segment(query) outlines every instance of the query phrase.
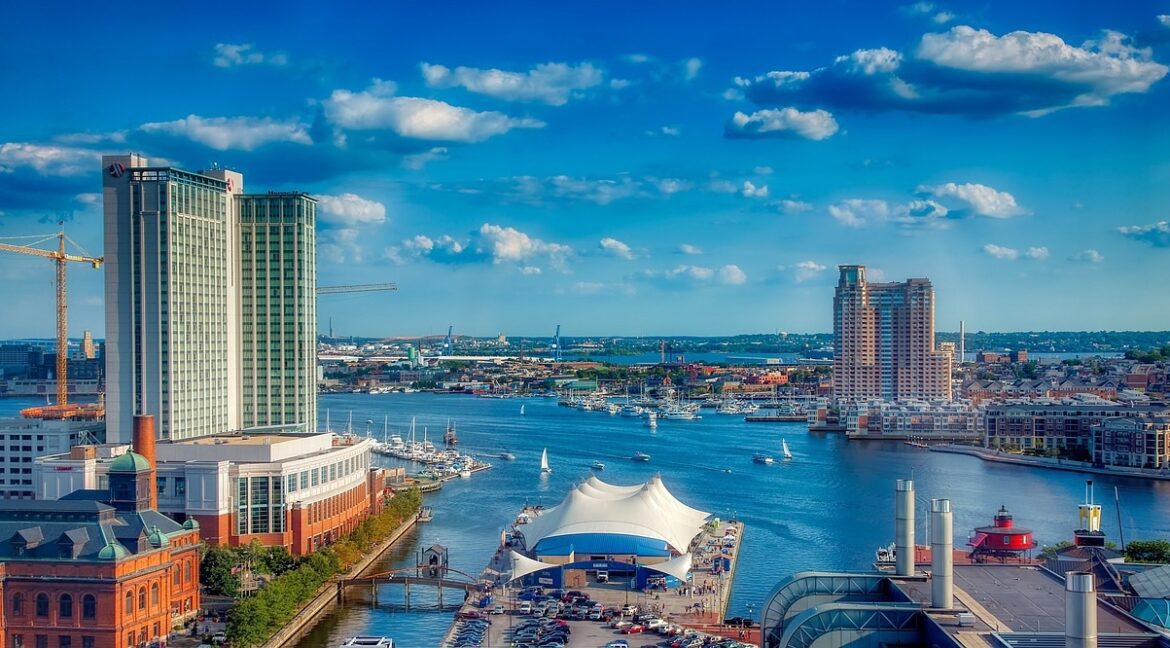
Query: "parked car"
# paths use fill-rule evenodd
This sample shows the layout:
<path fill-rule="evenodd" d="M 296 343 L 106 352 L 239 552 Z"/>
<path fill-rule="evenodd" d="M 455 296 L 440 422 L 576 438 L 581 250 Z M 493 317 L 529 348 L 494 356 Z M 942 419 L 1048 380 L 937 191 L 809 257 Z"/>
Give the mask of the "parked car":
<path fill-rule="evenodd" d="M 495 615 L 501 615 L 505 613 L 505 609 L 503 605 L 497 604 L 490 612 L 490 614 Z"/>
<path fill-rule="evenodd" d="M 620 632 L 623 634 L 638 634 L 644 632 L 645 628 L 639 624 L 631 624 L 621 629 Z"/>

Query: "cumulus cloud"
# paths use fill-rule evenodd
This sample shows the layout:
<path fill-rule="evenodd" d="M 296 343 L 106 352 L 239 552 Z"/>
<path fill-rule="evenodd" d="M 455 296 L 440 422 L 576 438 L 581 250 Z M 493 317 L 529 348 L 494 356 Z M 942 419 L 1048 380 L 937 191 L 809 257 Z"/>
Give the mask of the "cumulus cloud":
<path fill-rule="evenodd" d="M 746 198 L 766 198 L 769 194 L 769 189 L 767 185 L 762 185 L 758 186 L 750 181 L 744 181 L 741 190 L 741 195 Z"/>
<path fill-rule="evenodd" d="M 614 238 L 606 237 L 599 240 L 599 248 L 609 255 L 629 260 L 634 259 L 634 254 L 629 245 Z"/>
<path fill-rule="evenodd" d="M 212 64 L 224 68 L 248 65 L 262 65 L 283 66 L 288 63 L 288 55 L 282 52 L 265 53 L 258 50 L 250 43 L 238 44 L 218 43 L 214 46 Z"/>
<path fill-rule="evenodd" d="M 757 175 L 770 175 L 774 173 L 774 169 L 769 166 L 760 165 L 753 168 L 753 172 Z"/>
<path fill-rule="evenodd" d="M 1039 116 L 1062 108 L 1105 105 L 1116 95 L 1145 92 L 1166 75 L 1170 68 L 1153 60 L 1151 50 L 1136 47 L 1126 35 L 1108 30 L 1099 38 L 1074 47 L 1052 33 L 1017 31 L 1000 36 L 962 24 L 945 32 L 925 34 L 909 56 L 888 48 L 862 49 L 836 58 L 831 64 L 811 71 L 775 71 L 751 78 L 736 78 L 736 88 L 757 105 L 766 107 L 812 105 L 844 109 L 908 111 L 975 116 L 1014 114 Z"/>
<path fill-rule="evenodd" d="M 828 267 L 813 260 L 804 260 L 788 266 L 778 266 L 777 270 L 783 273 L 790 274 L 796 283 L 802 283 L 820 276 Z"/>
<path fill-rule="evenodd" d="M 1047 247 L 1042 246 L 1038 247 L 1029 247 L 1025 252 L 1025 256 L 1034 260 L 1042 260 L 1047 259 L 1049 255 L 1049 251 Z"/>
<path fill-rule="evenodd" d="M 331 263 L 360 263 L 364 262 L 365 251 L 360 243 L 360 232 L 355 228 L 341 228 L 328 230 L 319 233 L 317 249 L 320 257 Z"/>
<path fill-rule="evenodd" d="M 564 105 L 574 95 L 584 90 L 601 85 L 605 73 L 588 62 L 574 65 L 564 63 L 547 63 L 538 65 L 525 72 L 519 72 L 458 66 L 452 70 L 446 66 L 422 63 L 421 68 L 426 84 L 430 87 L 443 88 L 462 87 L 471 92 L 509 101 L 538 102 L 556 106 Z"/>
<path fill-rule="evenodd" d="M 239 150 L 250 151 L 267 144 L 281 142 L 289 142 L 304 145 L 313 144 L 307 126 L 295 119 L 277 120 L 267 117 L 228 117 L 206 118 L 193 114 L 181 119 L 164 122 L 144 123 L 140 128 L 143 132 L 164 134 L 186 138 L 216 150 Z"/>
<path fill-rule="evenodd" d="M 703 252 L 702 249 L 694 245 L 686 243 L 684 243 L 679 246 L 678 251 L 679 253 L 687 255 L 702 255 Z"/>
<path fill-rule="evenodd" d="M 952 182 L 933 186 L 923 185 L 918 187 L 917 192 L 922 195 L 929 195 L 939 199 L 953 199 L 961 202 L 977 215 L 1001 219 L 1027 214 L 1029 212 L 1018 205 L 1016 199 L 1009 193 L 1000 191 L 985 185 L 974 183 L 957 184 Z"/>
<path fill-rule="evenodd" d="M 741 285 L 747 282 L 747 275 L 738 265 L 732 264 L 722 266 L 717 273 L 718 282 L 728 285 Z"/>
<path fill-rule="evenodd" d="M 521 274 L 528 276 L 534 276 L 542 274 L 542 268 L 535 266 L 524 266 L 520 268 Z"/>
<path fill-rule="evenodd" d="M 318 213 L 321 220 L 327 223 L 350 228 L 362 225 L 371 225 L 384 223 L 386 219 L 386 210 L 384 205 L 379 202 L 363 198 L 353 193 L 343 193 L 339 195 L 315 195 L 318 202 Z"/>
<path fill-rule="evenodd" d="M 481 141 L 517 128 L 543 128 L 545 123 L 531 118 L 514 118 L 496 111 L 481 112 L 431 99 L 395 96 L 396 87 L 393 83 L 375 79 L 369 88 L 360 92 L 338 89 L 323 104 L 327 120 L 337 127 L 349 130 L 387 130 L 405 138 L 471 143 Z"/>
<path fill-rule="evenodd" d="M 1146 243 L 1152 246 L 1160 248 L 1170 248 L 1170 221 L 1161 221 L 1146 225 L 1121 226 L 1118 231 L 1124 236 L 1133 240 Z"/>
<path fill-rule="evenodd" d="M 666 270 L 646 270 L 641 273 L 642 278 L 655 281 L 664 285 L 670 286 L 693 285 L 710 285 L 716 283 L 726 285 L 741 285 L 747 282 L 747 275 L 738 265 L 728 264 L 715 268 L 686 264 L 681 264 Z"/>
<path fill-rule="evenodd" d="M 73 176 L 90 173 L 99 168 L 101 155 L 98 151 L 66 146 L 57 146 L 15 142 L 0 144 L 0 173 L 9 174 L 23 168 L 30 169 L 39 175 L 48 176 Z"/>
<path fill-rule="evenodd" d="M 678 137 L 681 133 L 680 128 L 673 126 L 663 126 L 657 129 L 648 130 L 644 133 L 649 137 L 656 137 L 660 136 L 667 137 Z"/>
<path fill-rule="evenodd" d="M 1161 25 L 1165 27 L 1170 28 L 1170 15 L 1158 15 L 1157 19 Z"/>
<path fill-rule="evenodd" d="M 824 140 L 838 132 L 838 125 L 832 114 L 819 108 L 805 113 L 791 106 L 778 109 L 764 109 L 748 115 L 738 110 L 726 125 L 724 133 L 727 138 L 759 139 L 764 138 L 802 138 L 814 140 Z"/>
<path fill-rule="evenodd" d="M 415 170 L 419 170 L 426 166 L 429 162 L 447 160 L 448 149 L 445 147 L 433 147 L 426 151 L 418 153 L 405 155 L 402 160 L 402 166 L 409 169 Z"/>
<path fill-rule="evenodd" d="M 697 77 L 701 69 L 703 64 L 702 60 L 696 57 L 692 57 L 683 62 L 684 78 L 687 81 L 691 81 Z"/>
<path fill-rule="evenodd" d="M 849 199 L 827 207 L 829 214 L 841 224 L 852 227 L 861 227 L 872 224 L 894 223 L 907 228 L 945 228 L 948 224 L 947 217 L 949 212 L 946 207 L 932 200 L 915 200 L 902 204 L 896 203 L 892 204 L 880 199 Z"/>
<path fill-rule="evenodd" d="M 518 176 L 507 181 L 510 186 L 506 193 L 519 200 L 541 205 L 551 198 L 586 201 L 605 206 L 620 200 L 637 197 L 643 198 L 666 197 L 691 188 L 691 183 L 682 179 L 649 177 L 639 178 L 623 175 L 612 178 L 589 178 L 559 175 L 546 178 L 539 178 L 531 176 Z"/>
<path fill-rule="evenodd" d="M 1016 249 L 989 243 L 982 246 L 982 251 L 989 256 L 997 259 L 1014 260 L 1019 257 L 1019 251 Z"/>
<path fill-rule="evenodd" d="M 810 211 L 813 209 L 813 205 L 809 203 L 797 200 L 789 199 L 783 199 L 774 204 L 778 211 L 783 214 L 789 215 L 793 215 Z"/>
<path fill-rule="evenodd" d="M 514 228 L 488 223 L 484 223 L 462 242 L 448 235 L 433 239 L 424 235 L 418 235 L 387 250 L 387 258 L 425 258 L 442 263 L 490 263 L 496 265 L 513 265 L 525 274 L 538 274 L 542 271 L 536 263 L 543 262 L 558 270 L 565 270 L 567 259 L 574 253 L 570 246 L 535 238 Z"/>
<path fill-rule="evenodd" d="M 1073 260 L 1085 263 L 1096 264 L 1103 262 L 1104 258 L 1096 249 L 1088 249 L 1079 253 L 1073 257 Z"/>

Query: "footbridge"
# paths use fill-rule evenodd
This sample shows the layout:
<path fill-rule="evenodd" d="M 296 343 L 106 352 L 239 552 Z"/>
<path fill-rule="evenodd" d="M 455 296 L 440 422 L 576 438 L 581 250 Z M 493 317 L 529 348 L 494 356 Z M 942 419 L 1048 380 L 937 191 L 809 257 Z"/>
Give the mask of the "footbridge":
<path fill-rule="evenodd" d="M 406 567 L 358 577 L 337 579 L 336 583 L 338 603 L 344 602 L 346 589 L 352 587 L 369 587 L 374 605 L 378 604 L 378 587 L 385 585 L 400 585 L 404 587 L 406 606 L 410 607 L 411 587 L 435 587 L 438 592 L 438 604 L 442 606 L 444 589 L 463 590 L 465 599 L 469 595 L 491 591 L 491 584 L 477 579 L 464 572 L 450 568 L 436 568 L 432 565 L 419 565 L 414 567 Z"/>

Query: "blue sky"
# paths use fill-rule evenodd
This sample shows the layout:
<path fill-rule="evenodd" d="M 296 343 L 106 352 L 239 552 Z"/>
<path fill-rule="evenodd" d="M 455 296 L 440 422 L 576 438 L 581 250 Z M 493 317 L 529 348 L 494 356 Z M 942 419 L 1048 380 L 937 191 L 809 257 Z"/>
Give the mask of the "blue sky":
<path fill-rule="evenodd" d="M 140 14 L 87 3 L 72 8 L 24 2 L 2 10 L 11 28 L 0 45 L 0 81 L 10 94 L 0 126 L 0 238 L 46 233 L 63 217 L 71 237 L 94 255 L 102 252 L 99 154 L 132 151 L 194 171 L 218 163 L 243 172 L 249 191 L 304 189 L 320 197 L 319 284 L 397 281 L 398 293 L 322 297 L 318 312 L 342 335 L 412 335 L 440 333 L 546 335 L 559 323 L 567 335 L 665 335 L 829 331 L 836 264 L 865 263 L 873 278 L 931 277 L 936 287 L 938 330 L 1034 330 L 1166 329 L 1170 318 L 1164 287 L 1170 279 L 1170 2 L 939 3 L 765 2 L 703 7 L 690 3 L 387 3 L 373 14 L 364 3 L 255 3 L 216 8 L 165 3 Z M 52 335 L 51 269 L 42 260 L 0 255 L 1 337 Z M 78 265 L 70 270 L 71 335 L 103 329 L 101 274 Z"/>

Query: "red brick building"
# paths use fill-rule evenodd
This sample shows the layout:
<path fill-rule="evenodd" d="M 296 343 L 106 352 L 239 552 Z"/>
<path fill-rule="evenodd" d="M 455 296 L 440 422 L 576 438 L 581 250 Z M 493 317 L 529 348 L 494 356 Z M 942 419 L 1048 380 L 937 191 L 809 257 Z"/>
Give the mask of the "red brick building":
<path fill-rule="evenodd" d="M 151 508 L 154 474 L 150 462 L 140 454 L 128 452 L 110 465 L 108 491 L 80 490 L 58 501 L 0 501 L 0 648 L 124 648 L 147 646 L 166 638 L 171 629 L 193 615 L 200 607 L 198 549 L 200 542 L 197 522 L 180 524 Z"/>

